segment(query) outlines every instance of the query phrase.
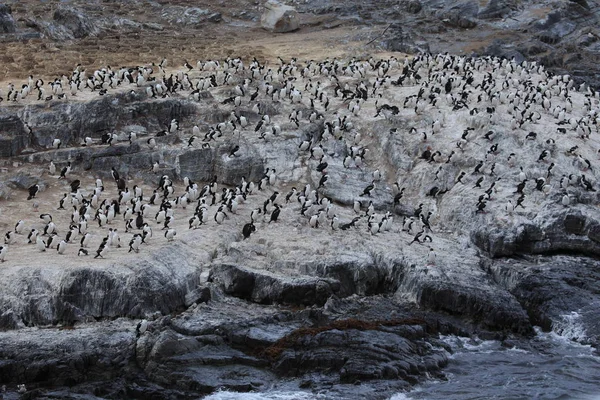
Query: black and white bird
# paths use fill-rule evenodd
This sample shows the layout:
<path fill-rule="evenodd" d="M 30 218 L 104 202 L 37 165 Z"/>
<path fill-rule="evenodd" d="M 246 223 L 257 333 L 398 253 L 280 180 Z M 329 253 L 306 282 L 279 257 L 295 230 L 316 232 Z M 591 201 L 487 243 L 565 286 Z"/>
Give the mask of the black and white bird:
<path fill-rule="evenodd" d="M 4 262 L 6 259 L 6 258 L 8 251 L 8 246 L 0 246 L 0 262 Z"/>
<path fill-rule="evenodd" d="M 60 174 L 59 179 L 65 179 L 71 171 L 72 167 L 71 162 L 69 161 L 66 166 L 62 168 Z"/>
<path fill-rule="evenodd" d="M 256 228 L 252 221 L 249 223 L 248 223 L 243 226 L 242 232 L 244 239 L 248 239 L 252 233 L 256 231 Z"/>
<path fill-rule="evenodd" d="M 168 242 L 173 241 L 176 235 L 176 230 L 172 228 L 171 228 L 167 230 L 164 235 Z"/>

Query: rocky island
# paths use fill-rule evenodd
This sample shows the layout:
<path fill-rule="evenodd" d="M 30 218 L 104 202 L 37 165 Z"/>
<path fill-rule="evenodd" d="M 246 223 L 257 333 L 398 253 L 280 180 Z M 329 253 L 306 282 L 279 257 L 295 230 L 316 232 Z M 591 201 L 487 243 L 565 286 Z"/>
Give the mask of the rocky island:
<path fill-rule="evenodd" d="M 451 350 L 440 334 L 499 340 L 507 349 L 536 335 L 535 327 L 568 335 L 574 317 L 586 336 L 569 338 L 597 347 L 600 339 L 598 322 L 600 233 L 597 174 L 599 93 L 585 71 L 538 60 L 497 43 L 472 50 L 482 54 L 446 53 L 428 38 L 444 32 L 501 28 L 501 24 L 527 24 L 529 13 L 547 11 L 547 22 L 534 24 L 548 55 L 564 51 L 560 37 L 592 30 L 593 6 L 583 2 L 556 2 L 545 5 L 490 1 L 485 7 L 410 1 L 391 7 L 309 1 L 282 15 L 300 21 L 285 38 L 255 27 L 263 10 L 249 3 L 245 10 L 220 5 L 194 9 L 174 2 L 146 2 L 160 15 L 153 20 L 143 12 L 144 1 L 131 1 L 128 9 L 117 2 L 63 5 L 52 11 L 20 4 L 1 7 L 4 47 L 42 45 L 45 50 L 26 59 L 4 52 L 8 71 L 0 98 L 0 226 L 3 237 L 0 268 L 0 376 L 7 398 L 194 398 L 218 391 L 261 392 L 282 387 L 335 398 L 387 398 L 425 380 L 444 379 Z M 209 44 L 238 29 L 248 31 L 254 46 Z M 145 40 L 134 55 L 135 35 L 158 35 L 166 29 L 169 41 L 155 49 Z M 412 32 L 396 25 L 401 21 L 422 26 Z M 375 33 L 369 24 L 395 20 Z M 55 60 L 53 53 L 64 54 L 69 64 Z M 204 30 L 215 39 L 191 36 Z M 117 42 L 129 48 L 111 54 Z M 583 51 L 595 52 L 591 39 Z M 332 32 L 323 44 L 313 41 Z"/>

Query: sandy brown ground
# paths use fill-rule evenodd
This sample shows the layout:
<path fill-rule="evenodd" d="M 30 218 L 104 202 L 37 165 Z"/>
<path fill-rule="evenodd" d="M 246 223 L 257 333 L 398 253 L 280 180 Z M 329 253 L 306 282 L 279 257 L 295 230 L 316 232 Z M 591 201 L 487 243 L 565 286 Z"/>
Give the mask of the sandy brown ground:
<path fill-rule="evenodd" d="M 361 27 L 327 16 L 301 15 L 302 27 L 294 33 L 272 33 L 260 28 L 259 22 L 241 20 L 230 17 L 233 12 L 245 9 L 259 10 L 254 1 L 216 2 L 204 0 L 194 2 L 193 6 L 223 13 L 223 21 L 218 23 L 206 22 L 196 27 L 168 25 L 147 10 L 128 7 L 117 2 L 102 2 L 102 14 L 131 19 L 140 22 L 159 22 L 165 27 L 163 31 L 144 29 L 130 33 L 114 32 L 61 43 L 46 38 L 10 43 L 0 43 L 0 80 L 3 88 L 7 82 L 19 79 L 26 79 L 29 74 L 47 79 L 69 73 L 75 65 L 81 63 L 85 68 L 92 69 L 107 66 L 132 66 L 157 62 L 167 57 L 170 67 L 180 67 L 187 60 L 194 65 L 199 60 L 239 57 L 250 61 L 253 56 L 261 60 L 275 60 L 278 55 L 284 58 L 296 57 L 301 60 L 348 56 L 364 57 L 374 51 L 373 46 L 367 46 L 367 40 L 381 32 L 375 27 Z M 11 5 L 14 19 L 22 25 L 27 18 L 51 20 L 56 5 L 30 0 L 24 0 Z M 169 5 L 180 5 L 191 6 L 188 1 L 168 1 Z M 99 13 L 84 8 L 91 17 Z"/>

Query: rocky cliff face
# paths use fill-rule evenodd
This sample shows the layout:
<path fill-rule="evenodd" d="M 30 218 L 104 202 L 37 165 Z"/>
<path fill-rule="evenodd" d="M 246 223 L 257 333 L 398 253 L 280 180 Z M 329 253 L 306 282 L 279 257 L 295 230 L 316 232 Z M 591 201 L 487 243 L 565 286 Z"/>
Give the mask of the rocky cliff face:
<path fill-rule="evenodd" d="M 595 256 L 599 254 L 596 168 L 598 95 L 562 76 L 553 77 L 537 65 L 499 59 L 472 59 L 439 55 L 419 59 L 372 61 L 329 60 L 322 63 L 273 65 L 270 70 L 223 63 L 213 71 L 192 68 L 186 72 L 194 87 L 214 73 L 218 85 L 197 91 L 176 89 L 165 98 L 151 98 L 145 85 L 121 83 L 101 96 L 87 88 L 63 99 L 37 100 L 30 96 L 1 109 L 0 128 L 4 142 L 2 181 L 6 183 L 0 223 L 6 233 L 22 218 L 28 229 L 45 229 L 38 214 L 51 212 L 61 240 L 68 233 L 72 209 L 55 210 L 74 178 L 81 181 L 81 195 L 90 198 L 97 178 L 105 180 L 101 199 L 118 199 L 110 168 L 118 169 L 130 189 L 138 185 L 151 211 L 144 217 L 155 231 L 137 254 L 126 246 L 138 230 L 124 233 L 122 216 L 103 226 L 92 216 L 100 206 L 89 209 L 90 256 L 77 256 L 79 235 L 61 256 L 54 247 L 42 252 L 22 235 L 6 236 L 9 250 L 0 270 L 1 379 L 9 384 L 27 383 L 32 397 L 46 395 L 65 396 L 63 386 L 104 397 L 191 398 L 223 388 L 241 391 L 263 390 L 285 375 L 296 386 L 310 391 L 336 384 L 342 398 L 356 396 L 356 384 L 380 390 L 382 398 L 430 376 L 441 377 L 449 355 L 437 335 L 449 333 L 499 339 L 531 337 L 534 325 L 559 331 L 573 311 L 580 315 L 586 342 L 598 346 Z M 175 241 L 168 241 L 155 217 L 160 203 L 148 204 L 161 176 L 166 174 L 175 182 L 165 201 L 172 201 Z M 121 248 L 113 242 L 101 258 L 92 258 L 109 228 L 121 232 Z M 205 196 L 190 200 L 184 177 L 206 187 Z M 51 159 L 59 170 L 71 162 L 73 170 L 64 180 L 46 170 Z M 188 227 L 197 205 L 209 216 L 197 230 Z M 272 84 L 279 95 L 293 85 L 303 97 L 266 95 Z M 258 207 L 263 211 L 252 219 L 256 230 L 245 239 L 241 231 Z M 26 202 L 26 189 L 35 182 L 41 186 L 35 200 Z M 238 186 L 235 207 L 222 189 Z M 275 203 L 281 207 L 279 219 L 271 222 Z M 107 132 L 114 139 L 110 145 L 100 143 Z M 219 205 L 228 217 L 218 222 Z M 254 68 L 262 73 L 250 83 Z M 123 201 L 121 212 L 133 204 Z"/>
<path fill-rule="evenodd" d="M 598 43 L 598 3 L 590 1 L 525 1 L 503 0 L 464 1 L 415 0 L 380 2 L 370 4 L 331 0 L 310 0 L 298 6 L 300 10 L 308 13 L 325 14 L 332 13 L 360 24 L 375 25 L 380 24 L 389 25 L 385 35 L 378 37 L 373 33 L 375 42 L 391 50 L 410 53 L 447 51 L 457 54 L 469 54 L 515 57 L 519 60 L 535 60 L 542 63 L 552 70 L 562 73 L 568 72 L 579 80 L 597 86 L 599 48 Z"/>

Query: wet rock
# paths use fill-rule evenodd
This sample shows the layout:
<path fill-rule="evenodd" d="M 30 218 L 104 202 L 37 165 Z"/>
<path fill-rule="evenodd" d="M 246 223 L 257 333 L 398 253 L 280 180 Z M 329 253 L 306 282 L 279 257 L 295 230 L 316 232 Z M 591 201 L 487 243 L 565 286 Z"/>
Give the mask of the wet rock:
<path fill-rule="evenodd" d="M 294 7 L 285 5 L 273 0 L 269 0 L 264 4 L 265 10 L 261 17 L 261 26 L 267 30 L 278 33 L 291 32 L 297 30 L 299 27 L 299 16 Z"/>
<path fill-rule="evenodd" d="M 179 389 L 190 390 L 201 393 L 210 393 L 220 388 L 224 388 L 236 391 L 247 391 L 260 387 L 273 380 L 274 376 L 267 371 L 257 368 L 265 366 L 265 362 L 254 357 L 249 356 L 224 344 L 205 344 L 193 338 L 183 336 L 167 329 L 159 335 L 154 341 L 152 350 L 148 357 L 148 361 L 142 365 L 146 374 L 156 382 L 164 384 L 175 384 Z"/>
<path fill-rule="evenodd" d="M 12 12 L 10 6 L 0 4 L 0 33 L 12 33 L 16 32 L 16 27 L 14 19 L 11 14 Z"/>
<path fill-rule="evenodd" d="M 552 330 L 571 339 L 595 345 L 600 344 L 600 326 L 596 323 L 600 315 L 596 306 L 597 302 L 595 298 L 598 289 L 598 273 L 593 260 L 568 256 L 558 256 L 551 259 L 546 258 L 515 260 L 506 260 L 495 265 L 495 274 L 505 274 L 502 280 L 519 301 L 526 309 L 533 323 L 541 327 L 545 330 Z M 581 336 L 585 333 L 585 338 Z"/>
<path fill-rule="evenodd" d="M 435 374 L 447 363 L 447 358 L 441 351 L 433 349 L 422 343 L 409 341 L 392 328 L 386 332 L 376 329 L 360 330 L 350 329 L 332 329 L 311 335 L 303 336 L 287 344 L 294 349 L 284 349 L 274 366 L 275 370 L 282 374 L 296 376 L 300 375 L 309 370 L 327 371 L 331 373 L 339 374 L 340 380 L 346 383 L 355 383 L 362 381 L 385 379 L 403 379 L 408 381 L 409 374 L 416 380 L 417 375 L 424 372 Z"/>
<path fill-rule="evenodd" d="M 83 325 L 76 329 L 29 329 L 21 330 L 16 337 L 9 333 L 0 333 L 0 358 L 10 361 L 0 363 L 0 374 L 5 382 L 35 382 L 34 385 L 59 386 L 71 386 L 93 377 L 97 379 L 116 379 L 115 367 L 123 364 L 132 355 L 134 336 L 134 328 L 130 322 L 119 320 L 100 326 Z M 58 357 L 56 351 L 60 347 L 64 353 Z M 35 352 L 38 357 L 31 357 Z"/>
<path fill-rule="evenodd" d="M 458 289 L 444 285 L 438 285 L 433 284 L 424 286 L 421 290 L 420 304 L 436 310 L 442 310 L 456 315 L 467 314 L 471 316 L 488 329 L 497 330 L 508 330 L 516 333 L 528 335 L 533 333 L 532 325 L 527 315 L 513 297 L 505 293 L 497 293 L 494 305 L 488 303 L 489 297 L 485 290 L 479 290 L 474 288 L 470 290 Z"/>

